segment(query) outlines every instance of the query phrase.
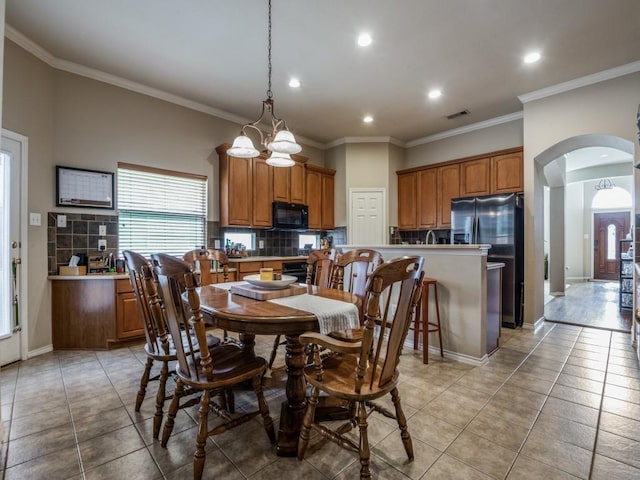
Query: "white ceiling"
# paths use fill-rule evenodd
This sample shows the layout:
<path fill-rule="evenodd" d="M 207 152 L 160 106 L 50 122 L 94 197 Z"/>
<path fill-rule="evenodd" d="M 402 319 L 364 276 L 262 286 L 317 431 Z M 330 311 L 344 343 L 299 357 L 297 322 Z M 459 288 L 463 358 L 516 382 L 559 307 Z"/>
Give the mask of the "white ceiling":
<path fill-rule="evenodd" d="M 322 144 L 346 137 L 389 136 L 405 142 L 523 110 L 517 96 L 640 60 L 640 0 L 299 0 L 295 1 L 273 0 L 273 91 L 277 114 L 285 119 L 293 133 Z M 258 118 L 267 87 L 267 0 L 6 0 L 6 23 L 60 61 L 78 64 L 181 97 L 246 120 Z M 543 59 L 534 65 L 522 65 L 523 54 L 539 49 Z M 356 36 L 366 29 L 374 39 L 367 49 L 356 46 Z M 441 87 L 444 96 L 435 101 L 427 99 L 428 90 Z M 299 77 L 303 85 L 295 91 L 286 85 L 291 75 Z M 446 115 L 465 109 L 471 114 L 449 121 Z M 363 124 L 361 119 L 366 113 L 375 116 L 373 124 Z"/>
<path fill-rule="evenodd" d="M 633 158 L 631 154 L 622 151 L 614 148 L 604 147 L 584 147 L 565 154 L 566 164 L 565 164 L 567 172 L 593 167 L 624 163 L 631 167 L 632 166 Z M 633 171 L 629 168 L 629 175 Z"/>

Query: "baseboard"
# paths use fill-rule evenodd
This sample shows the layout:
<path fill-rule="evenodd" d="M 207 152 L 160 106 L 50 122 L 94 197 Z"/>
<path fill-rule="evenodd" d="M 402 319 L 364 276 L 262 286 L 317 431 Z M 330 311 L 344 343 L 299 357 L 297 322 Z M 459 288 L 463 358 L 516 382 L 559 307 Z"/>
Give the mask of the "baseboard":
<path fill-rule="evenodd" d="M 555 296 L 565 296 L 565 292 L 564 291 L 562 292 L 550 292 L 550 295 Z"/>
<path fill-rule="evenodd" d="M 469 356 L 467 355 L 453 352 L 443 349 L 443 354 L 444 358 L 462 362 L 476 366 L 481 366 L 487 363 L 489 359 L 489 355 L 485 355 L 481 358 Z M 428 351 L 430 358 L 435 357 L 439 357 L 440 353 L 440 348 L 436 345 L 429 345 Z M 405 338 L 404 349 L 413 350 L 413 338 L 410 342 Z M 421 342 L 419 346 L 419 351 L 423 351 Z"/>
<path fill-rule="evenodd" d="M 35 350 L 29 351 L 27 354 L 27 358 L 31 358 L 39 356 L 53 351 L 53 347 L 51 343 L 48 345 Z"/>
<path fill-rule="evenodd" d="M 536 331 L 544 325 L 545 320 L 544 316 L 542 316 L 535 322 L 533 324 L 529 323 L 523 323 L 522 328 L 525 329 L 530 329 L 534 330 L 534 333 Z"/>

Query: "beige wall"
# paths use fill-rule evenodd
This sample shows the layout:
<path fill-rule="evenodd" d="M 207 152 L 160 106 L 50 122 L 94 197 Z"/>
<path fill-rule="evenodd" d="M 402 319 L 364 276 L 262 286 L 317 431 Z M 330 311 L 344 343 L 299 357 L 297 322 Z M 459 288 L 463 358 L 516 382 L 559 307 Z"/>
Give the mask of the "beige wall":
<path fill-rule="evenodd" d="M 404 168 L 409 168 L 452 160 L 513 147 L 523 146 L 523 120 L 514 121 L 475 131 L 416 146 L 406 150 Z"/>
<path fill-rule="evenodd" d="M 205 175 L 209 178 L 209 220 L 219 219 L 218 192 L 218 164 L 215 146 L 232 141 L 239 131 L 239 125 L 216 117 L 111 85 L 52 68 L 10 41 L 6 41 L 4 62 L 5 80 L 3 95 L 5 106 L 2 118 L 4 127 L 29 138 L 28 211 L 42 213 L 43 227 L 28 227 L 28 252 L 29 352 L 51 345 L 51 314 L 49 288 L 47 277 L 47 240 L 46 213 L 50 211 L 96 214 L 96 210 L 61 208 L 55 206 L 55 164 L 115 171 L 119 161 Z M 308 156 L 310 163 L 324 165 L 324 151 L 303 145 L 303 155 Z"/>
<path fill-rule="evenodd" d="M 347 193 L 346 180 L 346 145 L 342 144 L 338 146 L 330 149 L 325 152 L 325 166 L 336 171 L 334 183 L 335 226 L 346 226 L 347 222 L 346 191 Z"/>
<path fill-rule="evenodd" d="M 640 100 L 640 73 L 636 73 L 527 103 L 524 107 L 524 170 L 525 192 L 525 322 L 532 323 L 543 317 L 544 311 L 543 274 L 543 220 L 542 169 L 536 166 L 534 159 L 546 150 L 561 141 L 575 136 L 587 134 L 603 134 L 616 136 L 632 142 L 636 146 L 634 164 L 640 160 L 640 153 L 637 147 L 636 114 Z"/>

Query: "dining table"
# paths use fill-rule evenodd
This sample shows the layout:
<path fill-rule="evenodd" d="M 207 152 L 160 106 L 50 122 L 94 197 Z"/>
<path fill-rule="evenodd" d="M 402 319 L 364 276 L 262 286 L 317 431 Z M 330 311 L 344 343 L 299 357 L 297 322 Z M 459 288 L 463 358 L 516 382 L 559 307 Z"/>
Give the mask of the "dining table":
<path fill-rule="evenodd" d="M 228 284 L 212 284 L 199 287 L 200 307 L 206 322 L 219 328 L 238 333 L 241 347 L 253 352 L 255 344 L 255 335 L 284 335 L 286 339 L 285 367 L 287 376 L 285 389 L 286 399 L 282 404 L 276 447 L 277 456 L 296 457 L 299 434 L 307 403 L 306 394 L 306 383 L 303 373 L 303 369 L 306 363 L 306 356 L 299 337 L 302 333 L 321 330 L 317 313 L 303 309 L 305 303 L 322 302 L 318 299 L 334 300 L 331 304 L 333 311 L 340 311 L 340 307 L 344 307 L 344 312 L 351 312 L 354 307 L 360 308 L 361 301 L 359 297 L 346 291 L 305 285 L 306 289 L 298 299 L 295 307 L 272 301 L 259 300 L 232 293 Z"/>

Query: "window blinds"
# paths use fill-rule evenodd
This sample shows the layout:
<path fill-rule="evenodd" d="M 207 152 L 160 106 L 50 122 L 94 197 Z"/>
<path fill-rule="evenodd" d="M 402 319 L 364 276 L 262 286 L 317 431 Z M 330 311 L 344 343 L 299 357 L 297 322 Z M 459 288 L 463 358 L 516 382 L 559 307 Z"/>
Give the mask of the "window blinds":
<path fill-rule="evenodd" d="M 188 251 L 206 245 L 207 195 L 207 181 L 206 177 L 153 169 L 126 164 L 119 164 L 117 179 L 117 200 L 119 220 L 119 251 L 132 250 L 145 256 L 155 253 L 164 253 L 181 256 Z"/>

